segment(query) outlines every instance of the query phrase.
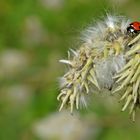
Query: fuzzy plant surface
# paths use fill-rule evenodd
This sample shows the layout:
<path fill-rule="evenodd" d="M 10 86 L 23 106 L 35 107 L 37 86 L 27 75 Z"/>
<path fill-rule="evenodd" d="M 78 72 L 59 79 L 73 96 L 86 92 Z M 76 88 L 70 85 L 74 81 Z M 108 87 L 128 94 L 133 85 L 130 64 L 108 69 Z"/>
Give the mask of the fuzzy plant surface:
<path fill-rule="evenodd" d="M 70 49 L 68 52 L 68 60 L 61 60 L 59 61 L 67 65 L 68 71 L 60 79 L 60 88 L 61 90 L 57 98 L 61 102 L 60 111 L 64 106 L 69 106 L 72 114 L 74 108 L 79 109 L 80 106 L 87 106 L 86 98 L 92 96 L 93 93 L 103 92 L 107 91 L 112 94 L 121 94 L 120 100 L 124 104 L 121 111 L 125 111 L 128 107 L 131 117 L 132 116 L 133 121 L 135 120 L 135 116 L 136 110 L 140 105 L 140 33 L 133 33 L 135 34 L 128 33 L 127 28 L 131 22 L 130 20 L 122 16 L 117 16 L 107 15 L 106 17 L 92 26 L 88 27 L 82 34 L 82 40 L 80 46 L 77 50 Z"/>

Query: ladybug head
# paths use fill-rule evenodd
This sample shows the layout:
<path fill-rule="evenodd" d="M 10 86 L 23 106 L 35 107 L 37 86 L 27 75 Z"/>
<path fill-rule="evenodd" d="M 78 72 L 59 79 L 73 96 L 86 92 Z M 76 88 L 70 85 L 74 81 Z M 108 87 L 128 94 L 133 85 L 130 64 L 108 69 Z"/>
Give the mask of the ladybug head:
<path fill-rule="evenodd" d="M 127 33 L 131 35 L 137 35 L 139 32 L 136 30 L 130 25 L 127 27 Z"/>

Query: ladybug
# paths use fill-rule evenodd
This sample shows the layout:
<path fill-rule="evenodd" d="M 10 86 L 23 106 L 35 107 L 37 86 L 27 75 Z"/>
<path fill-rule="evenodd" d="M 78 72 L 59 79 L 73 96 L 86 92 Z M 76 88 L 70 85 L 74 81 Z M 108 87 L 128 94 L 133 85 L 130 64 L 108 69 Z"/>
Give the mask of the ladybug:
<path fill-rule="evenodd" d="M 127 33 L 134 35 L 140 33 L 140 22 L 136 21 L 131 23 L 130 23 L 128 27 L 127 28 Z"/>

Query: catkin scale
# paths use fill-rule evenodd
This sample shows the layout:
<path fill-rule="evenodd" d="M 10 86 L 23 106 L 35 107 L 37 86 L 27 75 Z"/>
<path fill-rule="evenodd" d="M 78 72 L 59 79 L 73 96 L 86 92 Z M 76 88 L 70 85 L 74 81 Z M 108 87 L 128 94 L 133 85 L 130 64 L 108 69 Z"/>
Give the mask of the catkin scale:
<path fill-rule="evenodd" d="M 68 55 L 69 60 L 60 60 L 60 62 L 65 63 L 68 67 L 68 72 L 64 76 L 60 78 L 61 91 L 57 99 L 61 101 L 60 111 L 66 104 L 70 106 L 71 114 L 75 106 L 78 110 L 80 105 L 87 106 L 86 97 L 88 96 L 92 96 L 91 94 L 95 92 L 100 92 L 100 91 L 104 92 L 104 89 L 111 90 L 112 94 L 121 93 L 121 97 L 120 101 L 124 104 L 122 111 L 126 111 L 126 108 L 130 107 L 130 113 L 133 117 L 133 121 L 136 109 L 140 104 L 139 100 L 140 96 L 140 35 L 132 36 L 128 35 L 126 29 L 129 24 L 129 20 L 123 17 L 119 16 L 112 16 L 108 15 L 104 20 L 97 22 L 97 24 L 88 28 L 87 30 L 83 32 L 82 39 L 81 47 L 77 50 L 70 49 L 69 56 Z"/>

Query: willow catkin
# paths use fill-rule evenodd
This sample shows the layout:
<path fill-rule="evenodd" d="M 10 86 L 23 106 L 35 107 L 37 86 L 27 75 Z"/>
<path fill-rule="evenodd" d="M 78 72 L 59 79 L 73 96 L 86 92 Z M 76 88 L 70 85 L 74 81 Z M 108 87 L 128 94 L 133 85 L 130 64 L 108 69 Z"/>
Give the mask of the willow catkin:
<path fill-rule="evenodd" d="M 82 37 L 82 41 L 81 45 L 78 50 L 70 49 L 69 54 L 68 60 L 60 60 L 60 62 L 64 63 L 68 66 L 68 70 L 66 74 L 60 78 L 60 85 L 61 91 L 57 98 L 61 102 L 60 111 L 66 105 L 70 106 L 71 114 L 75 106 L 78 110 L 80 105 L 87 106 L 86 97 L 90 97 L 92 93 L 107 90 L 111 90 L 112 94 L 121 93 L 120 101 L 122 101 L 124 105 L 121 111 L 125 111 L 128 107 L 130 109 L 130 113 L 133 117 L 133 121 L 134 120 L 137 107 L 139 107 L 140 103 L 140 34 L 134 35 L 129 35 L 126 30 L 126 29 L 130 22 L 129 20 L 123 17 L 119 16 L 115 16 L 107 15 L 107 17 L 103 20 L 96 23 L 96 25 L 90 27 L 83 33 Z"/>

